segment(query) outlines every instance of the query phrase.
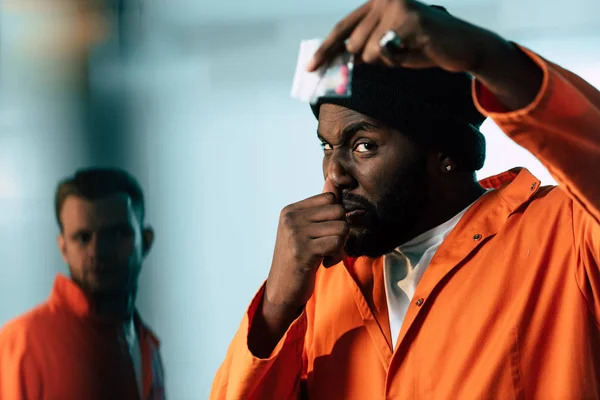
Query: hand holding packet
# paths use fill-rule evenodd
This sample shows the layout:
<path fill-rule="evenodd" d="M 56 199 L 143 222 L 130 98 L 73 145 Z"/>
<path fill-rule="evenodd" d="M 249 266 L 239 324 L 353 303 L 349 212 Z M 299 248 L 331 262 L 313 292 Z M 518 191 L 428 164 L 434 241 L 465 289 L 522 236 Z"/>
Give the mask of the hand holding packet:
<path fill-rule="evenodd" d="M 315 104 L 320 97 L 351 97 L 351 88 L 352 74 L 354 63 L 353 55 L 347 53 L 343 53 L 334 58 L 330 63 L 314 72 L 307 72 L 306 68 L 321 43 L 320 39 L 302 40 L 293 83 L 291 92 L 291 96 L 302 101 Z"/>

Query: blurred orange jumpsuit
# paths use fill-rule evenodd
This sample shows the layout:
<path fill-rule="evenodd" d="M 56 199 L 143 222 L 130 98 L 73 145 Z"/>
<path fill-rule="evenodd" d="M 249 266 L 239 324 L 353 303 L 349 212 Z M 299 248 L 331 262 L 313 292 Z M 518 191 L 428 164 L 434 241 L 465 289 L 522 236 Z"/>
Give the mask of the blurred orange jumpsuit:
<path fill-rule="evenodd" d="M 141 397 L 138 389 L 132 361 L 119 336 L 116 324 L 102 319 L 94 313 L 90 304 L 79 287 L 66 276 L 58 275 L 48 301 L 9 323 L 0 332 L 0 400 L 133 400 L 140 399 L 157 400 L 164 399 L 164 377 L 157 339 L 136 314 L 135 321 L 138 334 L 142 359 L 142 379 L 143 393 Z"/>

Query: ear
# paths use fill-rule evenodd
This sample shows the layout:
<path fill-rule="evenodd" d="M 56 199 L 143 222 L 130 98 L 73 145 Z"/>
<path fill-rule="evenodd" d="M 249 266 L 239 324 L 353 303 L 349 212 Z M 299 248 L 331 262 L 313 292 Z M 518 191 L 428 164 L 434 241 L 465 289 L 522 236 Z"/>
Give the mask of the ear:
<path fill-rule="evenodd" d="M 62 232 L 58 234 L 57 241 L 57 242 L 59 250 L 64 261 L 68 264 L 67 256 L 66 251 L 66 240 L 63 233 Z"/>
<path fill-rule="evenodd" d="M 456 168 L 456 163 L 449 157 L 443 153 L 440 152 L 438 155 L 438 158 L 440 169 L 443 173 L 448 173 L 454 171 Z"/>
<path fill-rule="evenodd" d="M 143 231 L 142 232 L 142 254 L 145 258 L 146 257 L 150 250 L 153 244 L 155 235 L 153 229 L 150 227 L 145 227 Z"/>

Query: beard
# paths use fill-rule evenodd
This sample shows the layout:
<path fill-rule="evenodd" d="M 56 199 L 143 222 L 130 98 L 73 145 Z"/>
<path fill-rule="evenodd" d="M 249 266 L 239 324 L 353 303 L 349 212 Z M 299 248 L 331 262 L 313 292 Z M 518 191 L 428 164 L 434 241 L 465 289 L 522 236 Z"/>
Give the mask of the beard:
<path fill-rule="evenodd" d="M 377 203 L 372 203 L 362 196 L 350 193 L 342 194 L 343 201 L 359 204 L 366 210 L 365 214 L 369 217 L 364 226 L 352 227 L 345 245 L 345 253 L 350 257 L 355 258 L 361 256 L 376 258 L 389 253 L 402 244 L 411 239 L 416 222 L 420 219 L 424 210 L 427 206 L 427 160 L 425 155 L 421 155 L 408 168 L 404 167 L 402 172 L 397 173 L 395 178 Z"/>
<path fill-rule="evenodd" d="M 104 269 L 94 265 L 86 265 L 81 269 L 70 268 L 72 278 L 83 290 L 83 291 L 92 297 L 119 297 L 119 295 L 131 292 L 136 288 L 137 282 L 137 278 L 140 268 L 136 265 L 123 265 L 116 267 L 114 266 Z"/>
<path fill-rule="evenodd" d="M 131 320 L 135 307 L 135 299 L 137 291 L 137 278 L 131 275 L 132 271 L 125 270 L 108 273 L 102 273 L 86 271 L 78 275 L 73 274 L 73 269 L 71 275 L 72 280 L 81 288 L 91 303 L 95 313 L 119 320 L 126 321 Z"/>

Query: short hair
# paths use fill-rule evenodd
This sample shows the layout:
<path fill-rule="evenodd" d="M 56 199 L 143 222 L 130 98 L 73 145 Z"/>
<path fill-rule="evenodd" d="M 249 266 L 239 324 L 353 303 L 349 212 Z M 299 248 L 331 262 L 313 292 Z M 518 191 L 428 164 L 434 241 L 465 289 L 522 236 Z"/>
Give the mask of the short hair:
<path fill-rule="evenodd" d="M 87 168 L 77 170 L 73 176 L 66 178 L 59 182 L 55 195 L 55 213 L 57 221 L 62 233 L 63 225 L 60 216 L 63 207 L 66 200 L 69 196 L 75 196 L 94 201 L 118 193 L 126 193 L 131 199 L 133 208 L 138 215 L 140 223 L 143 223 L 145 211 L 144 198 L 143 192 L 137 180 L 130 174 L 124 170 L 116 168 Z"/>

